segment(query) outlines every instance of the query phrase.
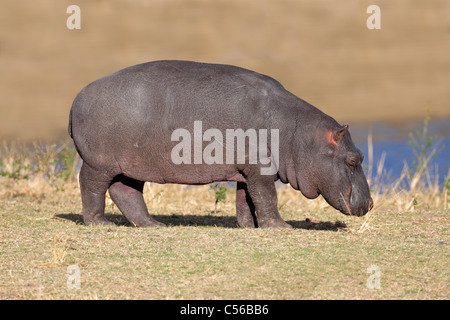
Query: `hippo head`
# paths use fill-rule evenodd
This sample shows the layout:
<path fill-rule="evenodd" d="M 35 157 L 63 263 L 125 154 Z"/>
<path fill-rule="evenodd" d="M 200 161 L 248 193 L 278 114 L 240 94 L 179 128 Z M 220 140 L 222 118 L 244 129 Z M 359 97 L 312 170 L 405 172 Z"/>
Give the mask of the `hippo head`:
<path fill-rule="evenodd" d="M 331 129 L 316 128 L 314 137 L 307 146 L 308 156 L 303 158 L 300 174 L 297 174 L 298 185 L 303 194 L 309 198 L 314 198 L 321 194 L 328 203 L 336 209 L 347 215 L 351 215 L 362 216 L 372 209 L 373 203 L 367 181 L 362 168 L 363 154 L 354 144 L 352 140 L 348 129 L 348 125 L 342 126 L 338 125 Z"/>

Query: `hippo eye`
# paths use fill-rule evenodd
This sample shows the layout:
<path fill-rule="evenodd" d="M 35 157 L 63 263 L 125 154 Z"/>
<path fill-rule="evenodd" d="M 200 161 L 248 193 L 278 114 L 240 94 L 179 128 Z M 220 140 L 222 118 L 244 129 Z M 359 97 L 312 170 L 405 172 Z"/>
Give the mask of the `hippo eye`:
<path fill-rule="evenodd" d="M 358 165 L 359 161 L 359 159 L 355 156 L 348 156 L 347 159 L 347 164 L 350 166 L 354 167 Z"/>

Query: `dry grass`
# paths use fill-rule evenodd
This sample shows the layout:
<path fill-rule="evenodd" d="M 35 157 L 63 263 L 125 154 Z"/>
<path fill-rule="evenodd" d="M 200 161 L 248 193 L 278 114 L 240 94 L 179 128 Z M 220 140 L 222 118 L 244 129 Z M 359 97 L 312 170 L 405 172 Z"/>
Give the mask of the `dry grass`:
<path fill-rule="evenodd" d="M 282 217 L 294 226 L 293 230 L 237 229 L 234 211 L 233 191 L 229 190 L 229 201 L 220 205 L 218 214 L 213 216 L 214 196 L 208 186 L 188 188 L 176 185 L 152 186 L 145 191 L 149 209 L 156 218 L 170 226 L 164 229 L 146 229 L 132 228 L 117 210 L 107 209 L 107 217 L 118 224 L 112 227 L 87 227 L 82 224 L 80 196 L 71 197 L 61 190 L 37 199 L 30 195 L 22 195 L 14 197 L 2 196 L 0 232 L 1 255 L 0 278 L 0 298 L 5 299 L 280 299 L 449 299 L 448 247 L 449 243 L 449 211 L 438 207 L 412 209 L 404 212 L 385 207 L 376 209 L 368 218 L 347 217 L 328 207 L 322 200 L 308 201 L 289 188 L 281 188 L 279 194 Z M 68 290 L 66 286 L 66 267 L 74 264 L 81 267 L 81 290 Z M 381 290 L 370 290 L 366 287 L 367 269 L 371 265 L 377 265 L 382 271 Z M 160 194 L 151 200 L 153 194 Z"/>

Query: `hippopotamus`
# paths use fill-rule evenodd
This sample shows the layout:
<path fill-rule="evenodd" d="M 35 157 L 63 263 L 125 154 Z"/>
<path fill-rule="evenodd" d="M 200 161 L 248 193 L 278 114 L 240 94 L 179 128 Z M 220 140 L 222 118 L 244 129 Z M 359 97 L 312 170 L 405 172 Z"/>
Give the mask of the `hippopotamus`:
<path fill-rule="evenodd" d="M 352 141 L 348 125 L 341 125 L 330 116 L 285 89 L 281 83 L 268 76 L 236 66 L 173 60 L 165 60 L 145 63 L 129 67 L 101 78 L 84 87 L 74 100 L 69 117 L 69 133 L 79 154 L 83 161 L 79 177 L 84 224 L 113 224 L 104 216 L 106 191 L 131 225 L 139 227 L 162 227 L 166 226 L 150 216 L 143 198 L 144 182 L 199 185 L 222 181 L 234 181 L 236 185 L 236 206 L 237 224 L 241 227 L 275 227 L 290 228 L 278 212 L 276 186 L 278 180 L 301 192 L 307 198 L 312 199 L 321 195 L 333 207 L 346 215 L 362 216 L 372 208 L 373 204 L 368 184 L 362 168 L 363 154 Z M 239 148 L 232 145 L 238 133 L 245 134 Z M 224 142 L 224 136 L 232 140 Z"/>

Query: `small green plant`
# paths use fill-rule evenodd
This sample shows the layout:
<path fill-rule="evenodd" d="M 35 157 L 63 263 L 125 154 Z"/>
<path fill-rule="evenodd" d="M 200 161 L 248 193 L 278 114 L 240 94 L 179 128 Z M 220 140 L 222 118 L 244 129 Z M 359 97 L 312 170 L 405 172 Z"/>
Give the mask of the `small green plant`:
<path fill-rule="evenodd" d="M 34 145 L 33 174 L 42 175 L 48 180 L 57 191 L 64 191 L 64 188 L 62 187 L 61 180 L 66 181 L 72 181 L 75 175 L 75 171 L 78 160 L 78 156 L 75 147 L 64 144 L 60 146 L 54 145 L 43 145 L 35 143 Z"/>
<path fill-rule="evenodd" d="M 27 172 L 30 170 L 30 166 L 26 164 L 25 163 L 22 158 L 17 158 L 13 160 L 12 160 L 9 170 L 5 168 L 6 166 L 1 160 L 0 163 L 0 174 L 1 176 L 10 178 L 15 180 L 22 179 L 29 179 L 29 175 L 23 172 Z"/>
<path fill-rule="evenodd" d="M 215 191 L 215 201 L 214 214 L 218 213 L 217 212 L 217 206 L 219 202 L 224 202 L 226 201 L 226 197 L 227 187 L 222 184 L 224 183 L 217 183 L 209 186 Z"/>
<path fill-rule="evenodd" d="M 74 146 L 70 147 L 66 145 L 62 150 L 60 154 L 61 163 L 62 167 L 59 173 L 59 175 L 62 179 L 66 181 L 70 181 L 73 179 L 78 159 L 77 151 L 76 150 Z"/>
<path fill-rule="evenodd" d="M 56 166 L 58 162 L 58 154 L 62 150 L 54 144 L 50 145 L 45 145 L 38 143 L 33 143 L 34 154 L 33 158 L 34 167 L 33 174 L 41 174 L 53 184 L 57 176 Z"/>
<path fill-rule="evenodd" d="M 15 143 L 7 143 L 4 141 L 0 148 L 0 176 L 5 177 L 16 180 L 24 179 L 28 180 L 31 172 L 31 162 L 29 157 L 29 153 L 21 146 L 19 146 Z"/>

